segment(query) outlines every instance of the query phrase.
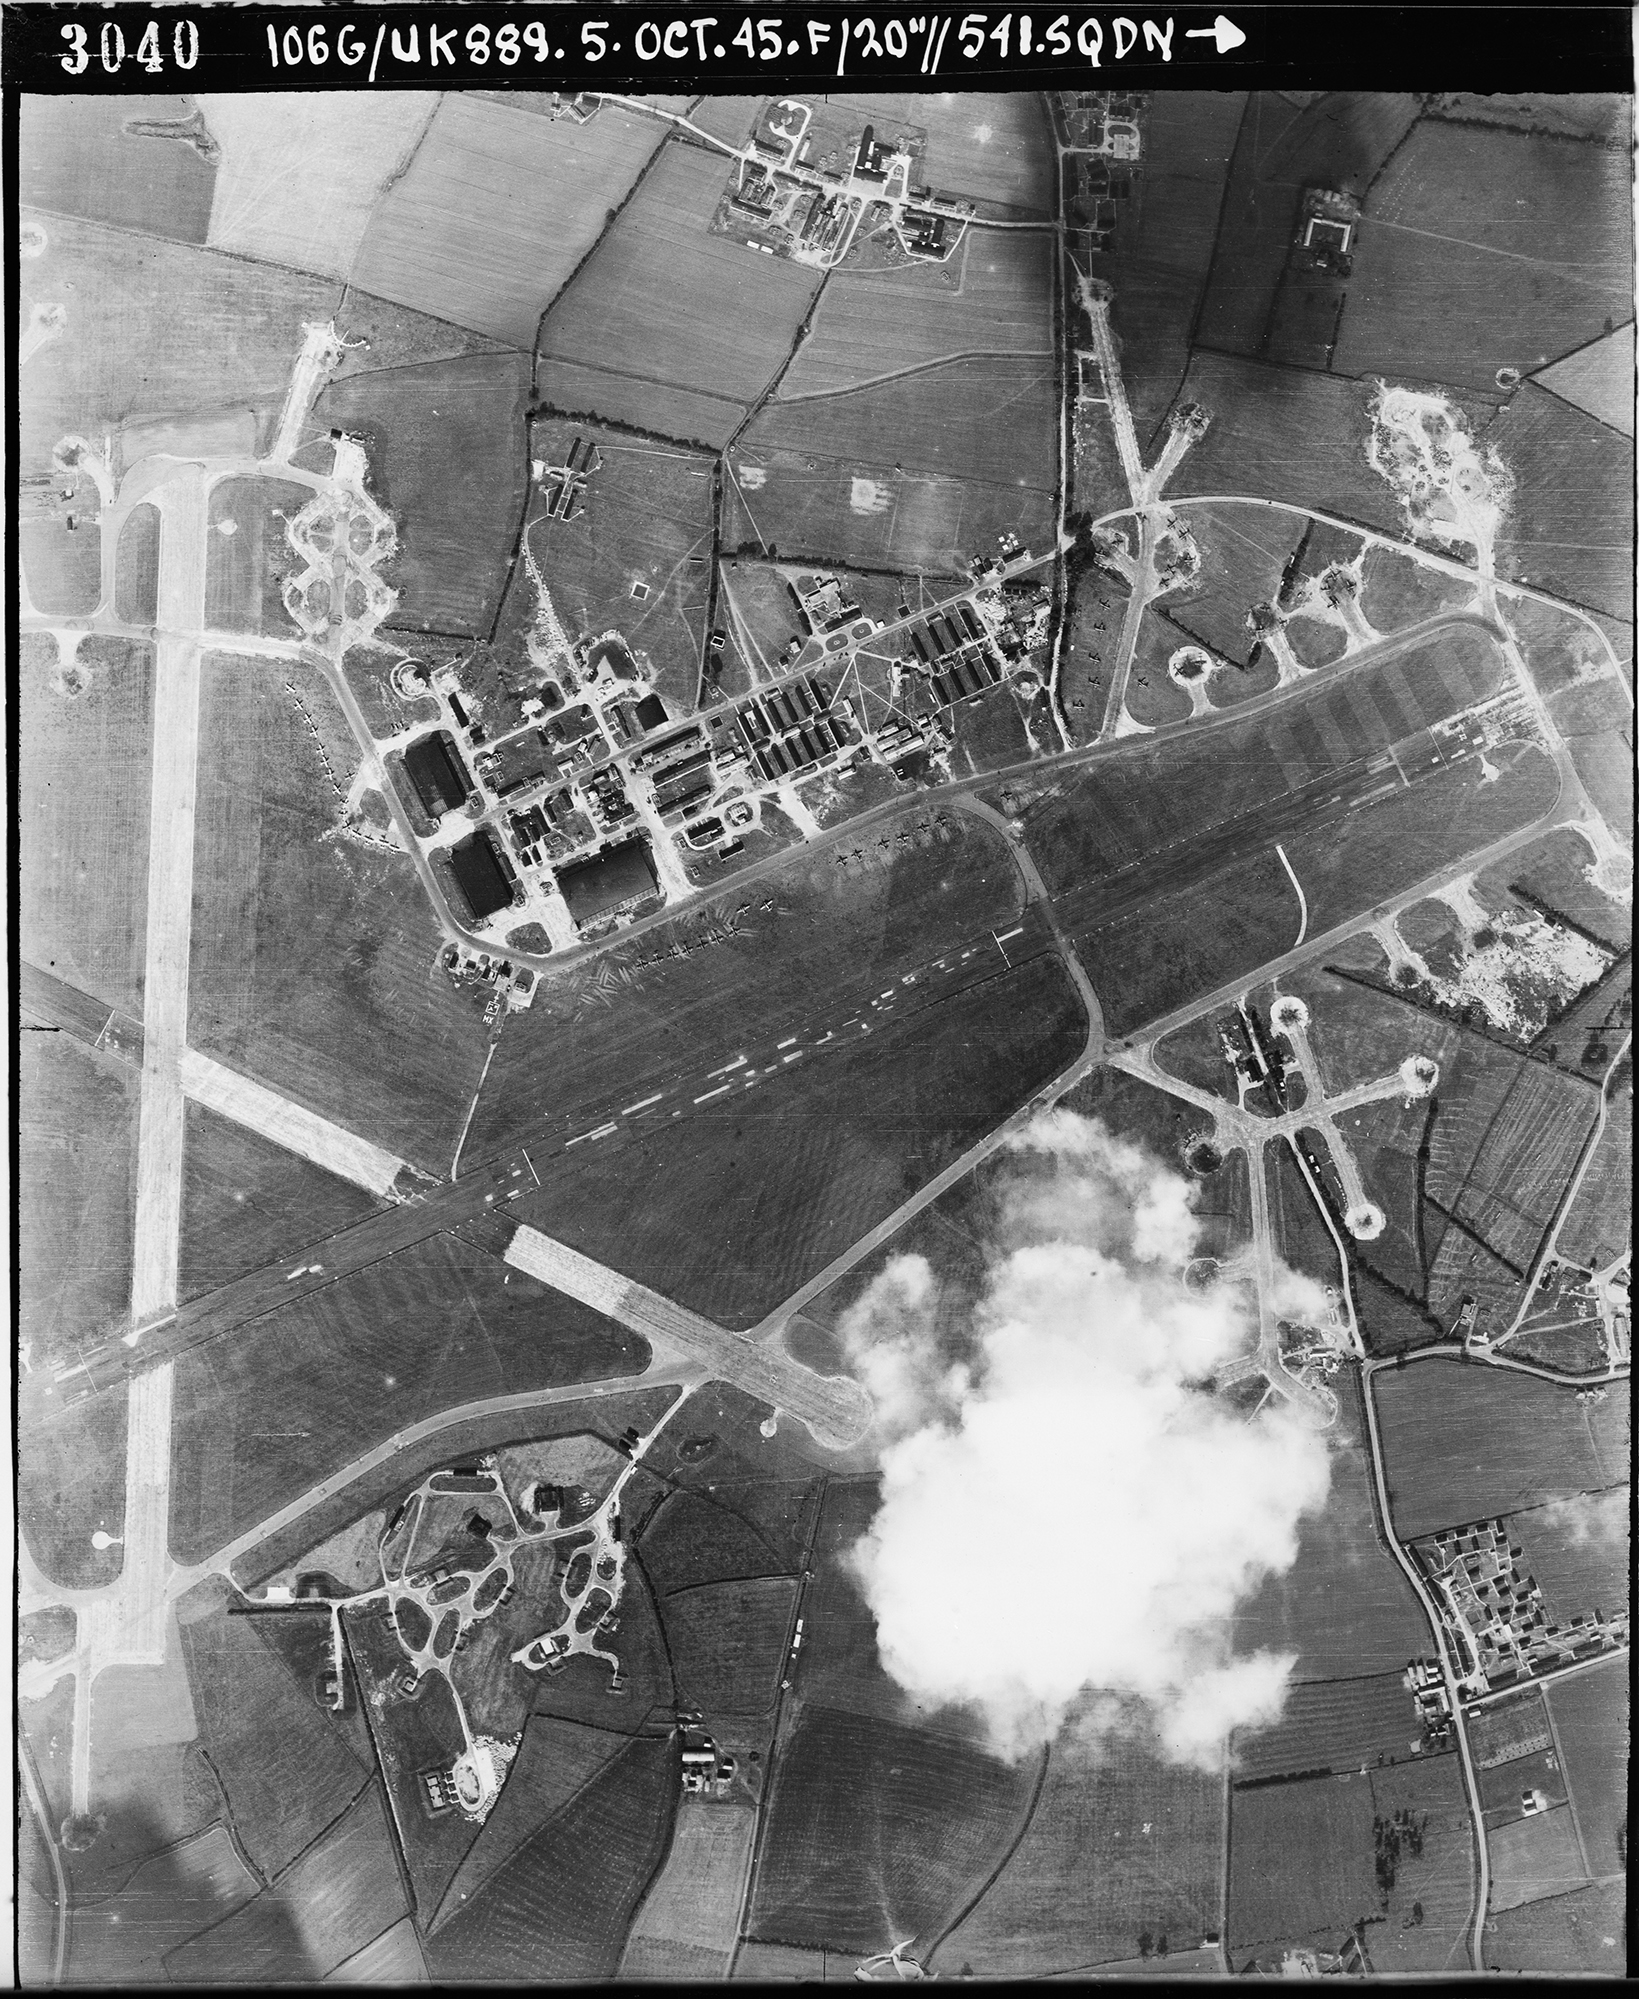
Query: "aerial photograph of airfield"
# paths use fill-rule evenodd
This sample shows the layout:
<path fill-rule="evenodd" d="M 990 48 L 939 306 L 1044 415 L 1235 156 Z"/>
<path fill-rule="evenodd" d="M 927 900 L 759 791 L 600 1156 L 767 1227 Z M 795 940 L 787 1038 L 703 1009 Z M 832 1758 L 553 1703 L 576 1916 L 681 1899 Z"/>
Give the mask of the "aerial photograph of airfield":
<path fill-rule="evenodd" d="M 1634 317 L 1631 97 L 1167 90 L 832 92 L 746 96 L 511 89 L 22 98 L 18 298 L 17 1960 L 25 1986 L 1625 1972 L 1629 1666 Z"/>

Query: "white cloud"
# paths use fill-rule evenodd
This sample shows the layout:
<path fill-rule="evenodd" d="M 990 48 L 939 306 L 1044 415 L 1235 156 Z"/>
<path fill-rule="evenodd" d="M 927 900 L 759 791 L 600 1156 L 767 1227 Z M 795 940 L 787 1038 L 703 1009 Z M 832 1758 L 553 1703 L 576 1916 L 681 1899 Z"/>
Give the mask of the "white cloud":
<path fill-rule="evenodd" d="M 977 1703 L 1003 1753 L 1016 1754 L 1053 1734 L 1087 1687 L 1143 1699 L 1165 1750 L 1179 1760 L 1215 1764 L 1228 1729 L 1278 1715 L 1291 1656 L 1230 1657 L 1229 1635 L 1236 1604 L 1295 1559 L 1299 1519 L 1324 1504 L 1330 1472 L 1326 1441 L 1280 1405 L 1249 1422 L 1199 1385 L 1255 1337 L 1240 1285 L 1191 1292 L 1182 1279 L 1199 1237 L 1191 1182 L 1093 1121 L 1060 1111 L 1038 1120 L 1012 1144 L 986 1289 L 974 1310 L 949 1299 L 925 1258 L 894 1259 L 842 1323 L 844 1346 L 881 1410 L 882 1505 L 851 1559 L 877 1619 L 879 1649 L 889 1671 L 922 1704 Z"/>
<path fill-rule="evenodd" d="M 1585 1545 L 1591 1540 L 1614 1543 L 1626 1539 L 1629 1533 L 1629 1495 L 1626 1487 L 1617 1487 L 1603 1492 L 1579 1494 L 1551 1502 L 1542 1508 L 1536 1517 L 1543 1525 L 1563 1529 L 1572 1545 Z"/>

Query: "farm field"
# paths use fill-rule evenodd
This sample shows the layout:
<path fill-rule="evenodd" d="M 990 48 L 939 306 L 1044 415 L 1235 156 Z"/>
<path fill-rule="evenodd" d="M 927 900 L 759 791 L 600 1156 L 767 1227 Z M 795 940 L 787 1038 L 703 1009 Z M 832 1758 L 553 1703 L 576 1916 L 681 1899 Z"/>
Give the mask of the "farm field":
<path fill-rule="evenodd" d="M 1635 325 L 1631 319 L 1536 373 L 1532 379 L 1556 396 L 1632 439 L 1636 420 L 1630 388 L 1635 366 Z"/>
<path fill-rule="evenodd" d="M 571 1804 L 627 1746 L 627 1735 L 537 1712 L 529 1717 L 501 1794 L 450 1883 L 436 1918 L 440 1924 L 459 1912 L 528 1840 Z"/>
<path fill-rule="evenodd" d="M 209 94 L 196 98 L 219 149 L 209 231 L 211 246 L 344 279 L 349 273 L 382 183 L 407 164 L 438 101 L 422 92 L 377 90 L 340 97 L 327 92 L 284 96 Z"/>
<path fill-rule="evenodd" d="M 174 1980 L 223 1984 L 242 1980 L 264 1984 L 322 1978 L 398 1921 L 405 1912 L 405 1899 L 379 1785 L 372 1783 L 341 1821 L 269 1888 L 168 1958 L 166 1968 Z"/>
<path fill-rule="evenodd" d="M 60 662 L 51 640 L 24 642 L 18 680 L 18 725 L 31 748 L 18 770 L 18 848 L 21 876 L 18 947 L 22 958 L 140 1019 L 145 941 L 154 660 L 147 644 L 90 636 L 80 642 L 72 669 Z"/>
<path fill-rule="evenodd" d="M 1449 1108 L 1434 1123 L 1424 1184 L 1428 1201 L 1486 1244 L 1512 1268 L 1527 1270 L 1554 1215 L 1597 1114 L 1597 1098 L 1585 1086 L 1542 1064 L 1522 1061 L 1470 1036 L 1441 1078 Z M 1430 1241 L 1437 1243 L 1441 1231 L 1434 1215 L 1428 1217 Z"/>
<path fill-rule="evenodd" d="M 1269 1729 L 1239 1731 L 1234 1744 L 1235 1768 L 1241 1784 L 1358 1770 L 1366 1766 L 1404 1760 L 1419 1752 L 1421 1729 L 1403 1670 L 1344 1680 L 1299 1682 L 1289 1690 L 1281 1720 Z"/>
<path fill-rule="evenodd" d="M 1416 125 L 1369 191 L 1333 366 L 1341 374 L 1411 376 L 1494 395 L 1498 368 L 1530 371 L 1544 355 L 1565 354 L 1600 333 L 1607 314 L 1623 319 L 1632 313 L 1632 241 L 1629 179 L 1620 152 L 1600 146 L 1501 130 L 1480 135 L 1475 128 L 1425 119 Z M 1586 275 L 1568 286 L 1559 275 L 1570 264 Z M 1395 309 L 1394 300 L 1422 301 L 1416 315 Z M 1512 409 L 1496 434 L 1500 441 L 1516 418 Z M 1476 314 L 1473 300 L 1495 301 Z"/>
<path fill-rule="evenodd" d="M 370 492 L 398 523 L 398 551 L 382 573 L 398 594 L 391 627 L 482 637 L 495 625 L 528 490 L 522 428 L 530 393 L 530 363 L 523 353 L 482 353 L 347 376 L 326 386 L 314 405 L 313 422 L 361 437 L 368 453 Z"/>
<path fill-rule="evenodd" d="M 263 264 L 67 216 L 36 213 L 47 247 L 25 266 L 19 299 L 25 322 L 34 302 L 48 303 L 70 293 L 81 302 L 64 330 L 30 358 L 28 394 L 20 406 L 19 475 L 49 471 L 52 448 L 63 435 L 118 431 L 127 418 L 175 410 L 254 409 L 264 421 L 275 417 L 302 342 L 304 322 L 330 319 L 340 302 L 337 284 Z M 187 299 L 184 317 L 150 313 L 141 301 L 150 297 Z"/>
<path fill-rule="evenodd" d="M 777 1699 L 780 1675 L 791 1636 L 798 1584 L 794 1578 L 775 1577 L 702 1586 L 662 1600 L 662 1611 L 668 1646 L 681 1695 L 712 1717 L 729 1714 L 758 1716 L 770 1713 Z"/>
<path fill-rule="evenodd" d="M 493 1396 L 637 1372 L 648 1356 L 640 1338 L 454 1236 L 437 1235 L 178 1358 L 173 1447 L 172 1542 L 181 1559 L 198 1559 L 397 1429 L 449 1407 Z"/>
<path fill-rule="evenodd" d="M 1039 234 L 969 230 L 951 260 L 941 266 L 917 263 L 867 270 L 837 269 L 815 301 L 809 333 L 780 382 L 776 399 L 781 404 L 833 393 L 966 354 L 1050 356 L 1052 344 L 1052 271 L 1050 238 Z"/>
<path fill-rule="evenodd" d="M 1373 1802 L 1370 1776 L 1356 1774 L 1234 1789 L 1230 1811 L 1228 1901 L 1225 1917 L 1225 1948 L 1233 1971 L 1277 1945 L 1305 1943 L 1314 1948 L 1337 1950 L 1351 1925 L 1377 1911 L 1379 1893 L 1374 1871 Z M 1286 1864 L 1297 1853 L 1305 1857 L 1301 1869 Z"/>
<path fill-rule="evenodd" d="M 1370 1777 L 1375 1814 L 1374 1827 L 1386 1864 L 1379 1876 L 1378 1913 L 1385 1919 L 1367 1932 L 1366 1946 L 1373 1968 L 1383 1974 L 1439 1974 L 1464 1965 L 1473 1904 L 1476 1867 L 1473 1830 L 1457 1755 L 1446 1753 L 1372 1769 Z"/>
<path fill-rule="evenodd" d="M 162 131 L 132 131 L 132 126 L 185 128 L 197 112 L 187 96 L 121 94 L 118 99 L 76 95 L 50 107 L 36 96 L 20 104 L 17 197 L 28 206 L 192 244 L 204 243 L 210 219 L 216 174 L 214 166 L 195 148 Z"/>
<path fill-rule="evenodd" d="M 948 1737 L 874 1718 L 805 1706 L 801 1724 L 780 1753 L 748 1926 L 753 1937 L 869 1953 L 922 1933 L 961 1902 L 1003 1856 L 1012 1823 L 1029 1798 L 1031 1776 Z"/>
<path fill-rule="evenodd" d="M 1585 1494 L 1562 1505 L 1551 1505 L 1514 1515 L 1510 1527 L 1526 1551 L 1523 1565 L 1540 1585 L 1553 1620 L 1568 1625 L 1573 1617 L 1598 1611 L 1614 1615 L 1626 1606 L 1629 1593 L 1630 1553 L 1625 1489 L 1620 1485 L 1597 1495 Z"/>
<path fill-rule="evenodd" d="M 1497 1828 L 1528 1816 L 1523 1803 L 1532 1793 L 1540 1793 L 1551 1808 L 1565 1803 L 1567 1794 L 1564 1776 L 1554 1752 L 1545 1748 L 1480 1771 L 1478 1783 L 1487 1828 Z"/>
<path fill-rule="evenodd" d="M 614 1975 L 634 1909 L 667 1848 L 675 1807 L 677 1771 L 676 1750 L 664 1739 L 636 1737 L 562 1811 L 523 1844 L 476 1895 L 434 1933 L 425 1946 L 428 1968 L 435 1980 L 606 1979 Z"/>
<path fill-rule="evenodd" d="M 114 613 L 124 623 L 152 627 L 157 617 L 158 560 L 161 522 L 158 507 L 146 502 L 135 505 L 127 516 L 116 546 Z M 25 648 L 32 642 L 25 638 Z"/>
<path fill-rule="evenodd" d="M 95 1550 L 90 1537 L 97 1529 L 118 1536 L 124 1519 L 127 1392 L 123 1382 L 119 1388 L 55 1413 L 41 1395 L 21 1391 L 17 1468 L 17 1516 L 32 1556 L 45 1575 L 64 1588 L 93 1587 L 115 1580 L 122 1560 L 117 1549 Z"/>
<path fill-rule="evenodd" d="M 1210 272 L 1193 336 L 1204 347 L 1255 356 L 1271 343 L 1277 296 L 1306 186 L 1325 185 L 1361 197 L 1417 117 L 1418 101 L 1407 94 L 1330 92 L 1298 107 L 1278 92 L 1259 92 L 1250 97 L 1235 147 Z"/>
<path fill-rule="evenodd" d="M 213 652 L 204 659 L 189 1010 L 191 1045 L 442 1176 L 482 1071 L 486 1036 L 472 1000 L 428 974 L 441 935 L 407 859 L 356 842 L 326 837 L 341 815 L 336 776 L 350 773 L 357 754 L 332 696 L 315 670 L 293 663 L 283 670 Z M 416 1051 L 414 1078 L 405 1077 L 405 1049 Z"/>
<path fill-rule="evenodd" d="M 690 712 L 695 703 L 706 638 L 714 521 L 715 464 L 705 456 L 596 427 L 548 417 L 530 425 L 530 457 L 548 467 L 564 465 L 577 438 L 593 446 L 602 461 L 580 488 L 580 508 L 572 520 L 553 519 L 540 511 L 540 486 L 532 487 L 526 542 L 548 584 L 554 608 L 572 640 L 593 638 L 616 628 L 650 669 L 671 716 Z M 523 563 L 516 568 L 506 619 L 508 629 L 522 629 L 535 614 L 536 591 Z"/>
<path fill-rule="evenodd" d="M 182 1220 L 178 1296 L 184 1301 L 301 1249 L 364 1218 L 379 1205 L 367 1192 L 196 1103 L 186 1107 Z"/>
<path fill-rule="evenodd" d="M 1603 1401 L 1583 1402 L 1579 1391 L 1524 1375 L 1441 1359 L 1432 1359 L 1374 1376 L 1395 1529 L 1403 1541 L 1445 1526 L 1515 1512 L 1557 1496 L 1619 1484 L 1628 1478 L 1628 1383 L 1612 1383 Z"/>
<path fill-rule="evenodd" d="M 70 1979 L 92 1985 L 167 1983 L 164 1957 L 206 1926 L 219 1922 L 254 1895 L 258 1884 L 240 1858 L 225 1827 L 217 1823 L 196 1836 L 153 1857 L 139 1866 L 118 1892 L 75 1912 L 67 1970 Z"/>
<path fill-rule="evenodd" d="M 1626 1866 L 1629 1744 L 1629 1689 L 1626 1657 L 1617 1657 L 1562 1680 L 1548 1691 L 1547 1699 L 1583 1845 L 1595 1877 L 1607 1877 Z"/>
<path fill-rule="evenodd" d="M 326 1983 L 402 1986 L 427 1982 L 427 1971 L 413 1919 L 407 1916 L 327 1974 Z"/>
<path fill-rule="evenodd" d="M 1506 1911 L 1494 1911 L 1486 1921 L 1484 1963 L 1489 1970 L 1542 1975 L 1589 1972 L 1618 1977 L 1625 1958 L 1626 1880 L 1619 1878 L 1565 1891 Z"/>
<path fill-rule="evenodd" d="M 1250 496 L 1310 507 L 1395 535 L 1400 531 L 1400 511 L 1388 486 L 1369 466 L 1364 453 L 1369 430 L 1367 386 L 1307 369 L 1285 368 L 1210 350 L 1196 351 L 1176 400 L 1199 403 L 1214 419 L 1205 437 L 1192 447 L 1167 490 L 1175 502 L 1192 494 Z"/>
<path fill-rule="evenodd" d="M 621 1967 L 623 1976 L 702 1975 L 706 1952 L 716 1956 L 716 1966 L 708 1975 L 727 1977 L 757 1822 L 755 1809 L 735 1801 L 684 1797 L 680 1804 L 670 1852 L 640 1910 L 629 1937 Z"/>
<path fill-rule="evenodd" d="M 532 116 L 505 103 L 456 92 L 444 96 L 407 170 L 386 190 L 367 223 L 349 276 L 356 287 L 443 320 L 456 322 L 525 352 L 532 350 L 542 314 L 604 231 L 608 209 L 624 201 L 660 142 L 661 127 L 646 118 L 605 106 L 586 125 Z"/>
<path fill-rule="evenodd" d="M 882 1029 L 835 1064 L 810 1060 L 720 1110 L 661 1125 L 654 1136 L 588 1159 L 579 1154 L 542 1171 L 542 1186 L 515 1203 L 515 1216 L 731 1328 L 753 1324 L 1066 1066 L 1084 1046 L 1086 1018 L 1056 956 L 1029 960 L 942 1006 L 943 1045 L 912 1061 L 910 1043 Z M 670 1189 L 666 1204 L 632 1199 L 644 1186 Z"/>
<path fill-rule="evenodd" d="M 61 1853 L 74 1900 L 84 1905 L 119 1889 L 139 1863 L 157 1851 L 194 1837 L 223 1813 L 222 1791 L 195 1739 L 198 1727 L 183 1663 L 173 1647 L 163 1665 L 111 1667 L 97 1676 L 92 1692 L 89 1779 L 99 1831 L 86 1849 Z M 75 1724 L 65 1713 L 54 1737 L 63 1750 L 71 1746 Z M 52 1762 L 37 1755 L 46 1782 Z"/>
<path fill-rule="evenodd" d="M 640 1738 L 670 1729 L 678 1695 L 664 1634 L 652 1592 L 635 1564 L 626 1574 L 618 1616 L 619 1632 L 605 1648 L 618 1655 L 626 1693 L 614 1700 L 608 1695 L 613 1671 L 606 1662 L 583 1655 L 571 1661 L 561 1674 L 535 1677 L 535 1711 Z M 627 1490 L 625 1504 L 632 1519 L 640 1519 L 645 1507 L 644 1480 L 635 1480 Z"/>
<path fill-rule="evenodd" d="M 749 496 L 764 545 L 786 556 L 900 572 L 963 576 L 972 554 L 992 555 L 998 535 L 1013 531 L 1024 545 L 1039 553 L 1053 535 L 1052 488 L 1057 452 L 1052 363 L 1038 358 L 947 362 L 892 382 L 797 404 L 770 403 L 752 419 L 730 454 L 735 481 Z"/>
<path fill-rule="evenodd" d="M 1376 631 L 1387 633 L 1399 630 L 1451 608 L 1467 608 L 1474 598 L 1473 588 L 1463 580 L 1417 562 L 1414 558 L 1376 543 L 1368 547 L 1362 567 L 1362 585 L 1359 600 L 1362 615 Z"/>
<path fill-rule="evenodd" d="M 1629 1191 L 1633 1183 L 1633 1112 L 1630 1071 L 1625 1079 L 1620 1073 L 1613 1079 L 1607 1123 L 1587 1175 L 1570 1208 L 1558 1239 L 1559 1253 L 1575 1264 L 1604 1269 L 1615 1260 L 1631 1226 Z"/>
<path fill-rule="evenodd" d="M 755 255 L 740 242 L 708 233 L 728 172 L 722 157 L 668 140 L 630 201 L 544 318 L 539 337 L 540 360 L 595 367 L 602 378 L 596 413 L 686 438 L 694 433 L 651 420 L 655 401 L 631 401 L 626 381 L 724 397 L 737 406 L 728 428 L 758 399 L 788 357 L 818 287 L 819 275 L 794 263 Z M 542 389 L 559 406 L 576 407 L 553 390 L 551 367 L 543 366 Z M 663 323 L 670 331 L 666 343 L 657 347 L 654 329 Z M 704 441 L 721 446 L 728 433 L 723 430 Z M 733 341 L 722 338 L 725 326 L 736 328 Z"/>
<path fill-rule="evenodd" d="M 1235 1618 L 1236 1648 L 1295 1651 L 1294 1677 L 1299 1681 L 1347 1681 L 1359 1675 L 1400 1673 L 1429 1643 L 1428 1627 L 1409 1584 L 1379 1540 L 1358 1395 L 1340 1387 L 1341 1417 L 1330 1438 L 1330 1490 L 1324 1510 L 1299 1522 L 1297 1560 L 1283 1575 L 1271 1575 Z"/>
<path fill-rule="evenodd" d="M 1515 479 L 1516 495 L 1507 531 L 1496 541 L 1499 572 L 1571 601 L 1623 618 L 1632 616 L 1633 442 L 1528 382 L 1489 426 L 1485 443 L 1495 446 Z"/>
<path fill-rule="evenodd" d="M 369 1770 L 319 1704 L 311 1687 L 299 1685 L 275 1650 L 261 1638 L 256 1617 L 227 1613 L 228 1592 L 219 1585 L 191 1596 L 180 1621 L 183 1656 L 201 1740 L 222 1785 L 237 1840 L 254 1865 L 268 1878 L 280 1873 L 334 1822 L 365 1787 Z M 289 1782 L 292 1768 L 305 1772 L 302 1783 Z"/>
<path fill-rule="evenodd" d="M 1490 1832 L 1488 1842 L 1492 1872 L 1490 1910 L 1500 1912 L 1579 1886 L 1588 1878 L 1581 1857 L 1573 1814 L 1568 1806 L 1562 1805 L 1528 1818 L 1521 1818 Z"/>
<path fill-rule="evenodd" d="M 1048 1751 L 1045 1779 L 1026 1828 L 996 1878 L 933 1952 L 932 1969 L 948 1975 L 970 1964 L 975 1975 L 1050 1976 L 1135 1958 L 1146 1930 L 1181 1955 L 1220 1930 L 1224 1827 L 1224 1779 L 1166 1762 L 1146 1743 L 1133 1716 L 1127 1715 L 1122 1730 L 1100 1742 L 1069 1725 Z"/>

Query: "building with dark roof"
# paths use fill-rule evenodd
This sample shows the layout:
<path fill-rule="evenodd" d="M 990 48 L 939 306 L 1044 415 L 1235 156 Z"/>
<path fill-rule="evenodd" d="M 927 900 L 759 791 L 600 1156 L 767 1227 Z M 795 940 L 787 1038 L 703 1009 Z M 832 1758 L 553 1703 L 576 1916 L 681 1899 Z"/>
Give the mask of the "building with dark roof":
<path fill-rule="evenodd" d="M 456 881 L 476 920 L 481 921 L 509 905 L 513 895 L 512 876 L 495 843 L 486 832 L 480 831 L 449 849 L 449 857 Z"/>
<path fill-rule="evenodd" d="M 424 809 L 434 820 L 464 804 L 471 789 L 470 780 L 453 739 L 447 731 L 438 730 L 414 743 L 404 752 L 404 763 Z"/>
<path fill-rule="evenodd" d="M 634 839 L 560 871 L 557 882 L 576 924 L 583 926 L 657 892 L 659 882 L 647 841 Z"/>

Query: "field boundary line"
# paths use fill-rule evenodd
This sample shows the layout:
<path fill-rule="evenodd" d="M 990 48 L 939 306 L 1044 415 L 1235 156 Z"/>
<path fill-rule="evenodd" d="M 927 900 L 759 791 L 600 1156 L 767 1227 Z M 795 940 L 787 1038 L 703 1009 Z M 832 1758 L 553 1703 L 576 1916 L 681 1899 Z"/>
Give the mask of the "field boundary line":
<path fill-rule="evenodd" d="M 955 363 L 991 360 L 1051 360 L 1055 358 L 1052 349 L 963 349 L 835 388 L 814 390 L 791 395 L 778 395 L 773 399 L 786 407 L 833 399 L 938 370 Z"/>
<path fill-rule="evenodd" d="M 994 1865 L 977 1888 L 933 1936 L 921 1954 L 921 1961 L 924 1966 L 968 1917 L 975 1912 L 1017 1854 L 1029 1832 L 1044 1792 L 1051 1756 L 1051 1740 L 1042 1745 L 1041 1759 L 1032 1786 L 1017 1823 L 1017 1828 Z"/>

